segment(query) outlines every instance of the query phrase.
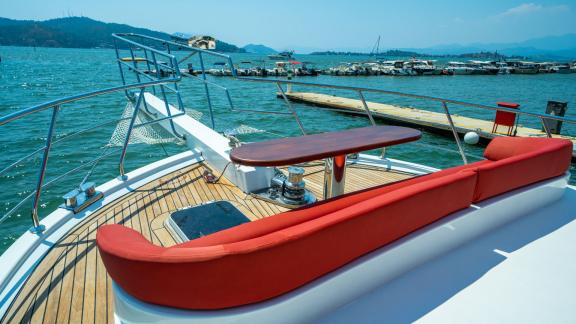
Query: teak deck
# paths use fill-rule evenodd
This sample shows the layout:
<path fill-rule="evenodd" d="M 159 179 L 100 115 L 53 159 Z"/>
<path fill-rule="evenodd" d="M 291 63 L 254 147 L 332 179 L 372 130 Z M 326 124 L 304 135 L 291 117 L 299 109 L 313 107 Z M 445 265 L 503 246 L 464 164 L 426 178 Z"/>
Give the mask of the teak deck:
<path fill-rule="evenodd" d="M 200 163 L 185 168 L 167 175 L 144 186 L 104 207 L 87 218 L 54 246 L 40 263 L 27 280 L 3 318 L 1 323 L 113 323 L 113 308 L 112 283 L 101 260 L 95 242 L 96 230 L 100 225 L 115 223 L 122 224 L 138 231 L 155 244 L 165 246 L 175 245 L 176 241 L 164 226 L 164 221 L 173 210 L 212 200 L 229 200 L 252 220 L 258 219 L 282 212 L 286 209 L 247 195 L 224 178 L 218 184 L 206 184 L 200 175 L 206 166 Z M 353 165 L 348 168 L 346 190 L 348 192 L 397 181 L 411 177 L 411 175 L 365 166 Z M 307 187 L 321 198 L 323 178 L 323 165 L 319 163 L 312 163 L 305 166 Z"/>
<path fill-rule="evenodd" d="M 371 102 L 366 102 L 368 107 L 372 113 L 373 117 L 404 125 L 417 126 L 432 130 L 444 132 L 452 136 L 451 129 L 449 125 L 445 114 L 420 109 L 396 106 L 387 104 Z M 287 92 L 286 95 L 288 99 L 298 102 L 335 109 L 345 113 L 361 114 L 366 115 L 365 109 L 361 100 L 347 98 L 318 93 L 294 92 Z M 457 131 L 462 134 L 472 131 L 477 132 L 481 138 L 488 139 L 507 135 L 508 127 L 504 126 L 499 126 L 496 133 L 492 133 L 493 121 L 467 117 L 452 114 L 452 118 Z M 541 130 L 522 126 L 518 126 L 517 131 L 517 136 L 532 137 L 547 137 L 546 133 Z M 555 137 L 568 139 L 576 144 L 576 137 L 558 135 L 551 135 Z"/>

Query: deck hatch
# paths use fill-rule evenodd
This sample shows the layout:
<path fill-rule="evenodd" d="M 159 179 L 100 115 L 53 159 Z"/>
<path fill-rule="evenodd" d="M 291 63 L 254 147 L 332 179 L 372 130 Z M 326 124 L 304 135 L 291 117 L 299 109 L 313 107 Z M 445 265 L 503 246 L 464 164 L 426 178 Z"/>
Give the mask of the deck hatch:
<path fill-rule="evenodd" d="M 231 203 L 228 201 L 212 201 L 199 205 L 182 209 L 171 214 L 167 221 L 167 225 L 179 237 L 182 242 L 188 241 L 220 231 L 245 223 L 250 222 L 250 219 L 246 216 Z"/>

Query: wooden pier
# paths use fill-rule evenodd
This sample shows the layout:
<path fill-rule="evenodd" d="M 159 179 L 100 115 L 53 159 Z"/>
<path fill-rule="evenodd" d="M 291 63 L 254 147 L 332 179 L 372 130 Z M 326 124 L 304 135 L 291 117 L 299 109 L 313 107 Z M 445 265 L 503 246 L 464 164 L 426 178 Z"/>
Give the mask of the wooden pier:
<path fill-rule="evenodd" d="M 367 105 L 375 119 L 380 119 L 395 124 L 415 126 L 421 128 L 434 132 L 452 135 L 452 131 L 447 119 L 446 114 L 442 113 L 419 109 L 366 101 Z M 343 113 L 359 115 L 366 115 L 365 109 L 361 100 L 334 96 L 325 94 L 300 92 L 286 92 L 287 98 L 293 101 L 309 104 L 321 107 L 333 109 Z M 476 132 L 485 142 L 497 136 L 507 136 L 508 127 L 504 126 L 499 126 L 496 132 L 492 132 L 493 124 L 493 120 L 485 120 L 462 116 L 452 113 L 452 119 L 458 133 L 463 134 L 470 132 Z M 546 133 L 538 129 L 531 128 L 518 125 L 516 133 L 516 136 L 530 137 L 547 137 Z M 576 144 L 576 137 L 552 134 L 553 137 L 569 139 Z"/>

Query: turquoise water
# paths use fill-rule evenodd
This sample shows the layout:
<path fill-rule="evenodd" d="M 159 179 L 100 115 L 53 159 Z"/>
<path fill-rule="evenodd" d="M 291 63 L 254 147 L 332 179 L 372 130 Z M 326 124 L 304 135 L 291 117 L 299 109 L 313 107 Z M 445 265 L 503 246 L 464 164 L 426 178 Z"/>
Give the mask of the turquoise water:
<path fill-rule="evenodd" d="M 0 47 L 0 115 L 3 116 L 21 109 L 62 97 L 121 84 L 113 50 L 97 49 L 64 49 Z M 461 76 L 398 77 L 382 76 L 360 77 L 338 77 L 324 76 L 300 78 L 299 81 L 361 86 L 454 99 L 493 106 L 496 101 L 519 102 L 526 111 L 543 112 L 548 100 L 569 101 L 568 117 L 576 118 L 576 108 L 572 107 L 576 98 L 576 74 L 541 74 L 536 75 Z M 116 148 L 106 148 L 114 127 L 108 125 L 62 141 L 54 145 L 48 165 L 47 181 L 105 153 L 113 153 Z M 269 132 L 245 135 L 240 138 L 246 141 L 274 138 L 276 134 L 287 136 L 300 134 L 294 119 L 285 116 L 230 112 L 222 92 L 216 88 L 211 88 L 217 129 L 224 130 L 246 124 Z M 44 145 L 51 112 L 46 111 L 0 127 L 0 170 L 19 158 Z M 64 106 L 58 119 L 56 138 L 120 117 L 127 102 L 121 92 Z M 439 149 L 457 149 L 453 139 L 424 132 L 423 139 L 418 143 L 435 145 L 438 149 L 409 144 L 387 149 L 388 156 L 442 168 L 462 164 L 458 154 Z M 0 215 L 4 214 L 33 191 L 37 177 L 41 156 L 38 155 L 0 176 Z M 215 82 L 229 88 L 236 108 L 287 111 L 284 102 L 276 98 L 274 85 L 234 81 L 229 78 L 210 78 Z M 365 117 L 344 115 L 299 104 L 294 104 L 309 133 L 336 130 L 369 125 Z M 174 143 L 159 145 L 133 144 L 128 149 L 126 167 L 128 171 L 185 150 L 184 146 Z M 12 216 L 0 225 L 0 254 L 22 233 L 30 227 L 30 207 L 33 201 L 29 200 Z M 44 190 L 40 207 L 41 216 L 45 216 L 62 202 L 60 196 L 77 186 L 90 168 L 77 171 Z M 188 79 L 181 84 L 185 106 L 203 113 L 202 121 L 209 122 L 206 100 L 200 82 Z M 119 154 L 114 154 L 98 163 L 90 179 L 99 185 L 118 175 Z M 369 100 L 440 111 L 439 103 L 382 95 L 365 94 Z M 312 56 L 300 55 L 297 59 L 314 63 L 321 68 L 336 65 L 342 62 L 369 60 L 361 57 Z M 494 113 L 453 106 L 452 113 L 491 119 Z M 294 90 L 315 91 L 353 97 L 357 95 L 340 91 L 295 88 Z M 233 54 L 234 61 L 264 59 L 256 55 Z M 539 121 L 522 117 L 520 124 L 539 128 Z M 466 146 L 467 152 L 480 157 L 483 148 L 475 146 Z M 562 133 L 576 135 L 576 126 L 565 125 Z M 215 61 L 207 58 L 207 66 Z"/>

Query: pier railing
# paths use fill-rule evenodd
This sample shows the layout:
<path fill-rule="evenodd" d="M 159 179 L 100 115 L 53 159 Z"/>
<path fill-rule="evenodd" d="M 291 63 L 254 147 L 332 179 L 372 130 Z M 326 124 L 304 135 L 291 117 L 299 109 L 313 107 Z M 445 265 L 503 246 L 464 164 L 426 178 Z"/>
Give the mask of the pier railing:
<path fill-rule="evenodd" d="M 4 214 L 0 216 L 0 223 L 2 223 L 18 210 L 29 200 L 33 198 L 31 210 L 32 225 L 31 232 L 41 233 L 44 229 L 40 223 L 38 209 L 42 193 L 45 188 L 63 179 L 67 176 L 89 166 L 94 166 L 100 161 L 117 153 L 121 153 L 118 165 L 120 175 L 124 176 L 124 165 L 127 149 L 132 132 L 136 128 L 145 126 L 174 118 L 185 114 L 181 113 L 162 118 L 159 118 L 139 124 L 135 123 L 139 112 L 144 103 L 144 92 L 148 87 L 163 86 L 179 82 L 180 78 L 164 78 L 166 79 L 131 84 L 103 89 L 63 98 L 27 108 L 5 116 L 0 117 L 0 127 L 7 124 L 44 111 L 52 111 L 44 146 L 39 148 L 1 169 L 0 176 L 20 164 L 42 153 L 37 182 L 34 190 Z M 116 124 L 123 121 L 129 121 L 129 126 L 121 149 L 107 152 L 92 160 L 85 162 L 74 168 L 45 182 L 47 165 L 53 145 L 78 135 L 109 125 Z M 105 122 L 71 133 L 59 138 L 56 135 L 56 126 L 59 114 L 63 108 L 72 109 L 69 105 L 86 99 L 123 91 L 131 100 L 136 102 L 132 116 Z M 87 179 L 92 170 L 91 169 L 78 186 L 80 188 Z M 137 92 L 129 92 L 132 90 Z"/>

